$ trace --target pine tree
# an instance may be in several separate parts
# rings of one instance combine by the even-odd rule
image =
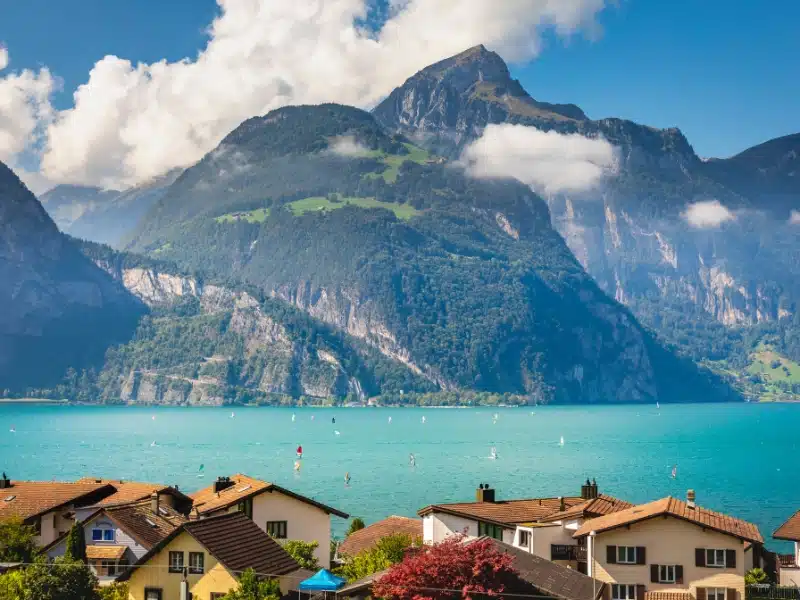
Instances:
[[[70,530],[66,542],[66,551],[65,555],[72,560],[86,563],[87,561],[85,537],[84,536],[84,530],[82,524],[76,521]]]

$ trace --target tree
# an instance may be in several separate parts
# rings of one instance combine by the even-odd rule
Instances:
[[[745,583],[748,585],[752,585],[768,583],[768,577],[766,572],[763,569],[755,567],[757,568],[750,569],[745,575]]]
[[[401,562],[391,567],[388,573],[379,579],[373,587],[373,596],[395,600],[470,599],[473,594],[496,596],[504,591],[504,580],[515,573],[512,556],[501,551],[488,539],[482,539],[465,545],[463,535],[455,535],[422,551],[409,555]]]
[[[317,541],[311,542],[307,542],[299,540],[288,540],[283,545],[284,549],[295,559],[301,568],[311,570],[317,570],[319,567],[317,559],[313,554],[320,545]]]
[[[359,517],[355,517],[352,521],[346,535],[346,537],[358,530],[364,529],[366,525],[363,520]]]
[[[23,587],[25,591],[24,600],[101,600],[97,591],[98,580],[86,564],[63,556],[55,559],[54,563],[48,563],[41,559],[34,565],[23,570]]]
[[[113,583],[99,588],[100,600],[129,600],[129,588],[127,583],[123,582],[113,582]]]
[[[350,558],[338,569],[337,573],[352,582],[386,569],[392,565],[401,562],[405,557],[408,548],[419,544],[420,541],[407,534],[394,534],[380,539],[373,547],[365,550]]]
[[[224,596],[223,600],[280,600],[281,594],[279,582],[275,579],[261,580],[254,570],[251,568],[244,571],[239,578],[239,588],[231,590]]]
[[[411,547],[421,545],[421,540],[408,534],[399,533],[383,537],[376,544],[376,548],[383,552],[386,556],[391,565],[401,562],[405,557],[407,550]]]
[[[4,600],[24,600],[24,572],[20,570],[14,570],[0,575],[0,597]]]
[[[35,539],[36,534],[34,528],[24,524],[22,520],[17,518],[13,518],[0,521],[0,562],[21,562],[28,563],[32,562],[37,550]]]
[[[68,534],[66,541],[66,548],[65,555],[73,560],[87,563],[86,545],[83,525],[76,520],[73,524]]]

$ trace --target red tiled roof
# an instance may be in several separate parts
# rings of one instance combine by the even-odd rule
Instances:
[[[90,560],[117,560],[123,557],[127,547],[119,545],[88,545],[86,548],[86,557]]]
[[[129,535],[148,550],[160,542],[188,520],[184,516],[168,506],[160,504],[158,513],[153,512],[150,500],[146,500],[135,503],[105,508],[104,512],[114,521]]]
[[[193,500],[193,511],[201,515],[208,515],[228,508],[250,497],[266,492],[275,491],[312,505],[328,513],[344,518],[349,518],[348,514],[272,483],[256,479],[243,474],[235,474],[229,478],[233,484],[219,492],[214,491],[214,484],[189,495]]]
[[[354,556],[365,550],[370,549],[381,539],[388,536],[398,534],[404,534],[416,539],[423,537],[423,527],[422,520],[398,516],[392,516],[372,524],[349,535],[339,547],[339,553]]]
[[[793,541],[800,541],[800,510],[793,515],[773,533],[773,538],[777,539]]]
[[[597,498],[587,500],[569,508],[564,511],[560,511],[543,518],[541,521],[546,522],[551,522],[561,520],[581,518],[592,518],[609,514],[629,508],[634,505],[630,503],[601,493]]]
[[[488,502],[477,502],[431,505],[420,510],[417,514],[424,516],[433,512],[441,512],[497,524],[513,528],[516,524],[537,521],[562,510],[562,499],[556,498],[536,498],[528,499]],[[563,497],[564,509],[573,507],[585,501],[579,497]]]
[[[97,501],[114,492],[114,488],[108,484],[98,483],[47,482],[35,481],[12,481],[10,487],[0,490],[0,519],[15,518],[30,519],[69,504],[89,504],[93,501]]]
[[[153,493],[167,493],[178,496],[183,496],[180,492],[174,488],[168,485],[157,483],[149,483],[118,480],[101,479],[99,478],[85,477],[77,481],[77,483],[96,483],[111,484],[117,491],[94,505],[99,507],[138,501],[145,499],[149,499]]]
[[[587,521],[575,532],[574,537],[582,537],[587,535],[592,531],[601,532],[649,519],[657,516],[666,515],[685,520],[706,528],[737,537],[743,540],[759,543],[763,543],[763,539],[756,525],[698,506],[690,508],[686,502],[672,497],[668,497],[649,503],[636,506]]]

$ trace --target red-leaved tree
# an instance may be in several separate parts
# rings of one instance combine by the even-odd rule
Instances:
[[[504,581],[515,574],[512,557],[498,549],[490,539],[481,539],[471,543],[464,543],[464,535],[454,535],[439,543],[410,554],[401,562],[394,565],[373,586],[373,597],[395,600],[421,600],[460,599],[469,600],[475,595],[499,596],[504,590]]]

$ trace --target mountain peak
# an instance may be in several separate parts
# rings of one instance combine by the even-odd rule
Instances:
[[[495,52],[489,50],[482,44],[470,48],[456,55],[440,61],[422,70],[413,77],[434,77],[440,79],[448,79],[460,92],[470,87],[477,81],[489,82],[507,86],[513,82],[507,65],[500,55]]]

